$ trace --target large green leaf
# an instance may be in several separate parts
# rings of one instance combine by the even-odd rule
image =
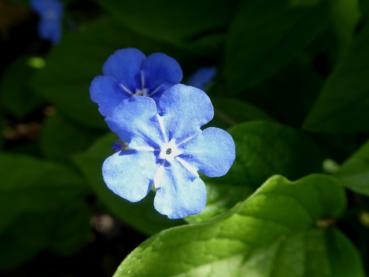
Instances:
[[[258,187],[268,178],[272,175],[280,174],[292,179],[296,179],[312,172],[321,172],[321,167],[322,155],[320,150],[316,145],[306,134],[294,129],[272,121],[249,121],[235,126],[229,130],[235,141],[236,145],[236,160],[228,174],[224,177],[213,180],[218,183],[225,183],[235,185]]]
[[[83,199],[85,192],[83,181],[75,172],[61,165],[40,160],[26,156],[1,153],[0,158],[0,173],[1,177],[0,192],[0,268],[14,266],[28,259],[45,248],[61,254],[73,253],[86,243],[90,232],[89,221],[89,210]]]
[[[191,44],[198,41],[203,35],[213,35],[224,31],[228,25],[234,12],[238,0],[204,0],[200,1],[194,0],[181,1],[161,0],[152,1],[148,0],[141,0],[140,4],[142,8],[138,9],[136,2],[124,0],[122,1],[106,0],[100,0],[102,6],[118,19],[122,21],[125,25],[142,34],[166,41],[179,43],[179,42]]]
[[[225,128],[227,128],[246,121],[255,120],[272,120],[270,116],[262,110],[255,106],[246,102],[241,101],[237,99],[231,98],[218,97],[214,97],[212,100],[215,110],[215,114],[214,121],[210,124]]]
[[[119,48],[130,47],[136,47],[145,52],[154,52],[159,51],[174,54],[175,58],[186,56],[188,52],[175,51],[170,46],[162,44],[143,38],[132,32],[128,31],[120,25],[109,19],[103,19],[82,27],[77,31],[66,34],[60,44],[52,48],[50,53],[46,60],[46,65],[35,77],[32,82],[32,86],[36,92],[56,106],[58,110],[70,118],[90,127],[99,128],[106,128],[102,118],[99,114],[96,105],[91,102],[89,95],[89,87],[92,80],[95,76],[101,74],[103,64],[110,54]]]
[[[364,145],[356,152],[346,161],[342,165],[335,174],[341,179],[343,184],[350,189],[356,192],[364,194],[369,196],[369,142]]]
[[[2,153],[0,156],[0,174],[1,178],[0,189],[0,215],[2,220],[0,222],[0,231],[20,214],[24,213],[46,211],[49,209],[61,207],[65,204],[65,200],[76,196],[83,195],[85,190],[83,179],[72,170],[61,165],[36,159],[36,158],[20,155],[8,154]]]
[[[361,14],[359,6],[359,0],[330,0],[331,18],[332,24],[336,34],[340,41],[343,49],[350,43],[352,38],[354,34],[355,29],[360,18]]]
[[[28,57],[22,57],[17,60],[12,64],[8,67],[1,79],[0,84],[0,106],[8,113],[16,117],[21,118],[41,105],[42,101],[34,92],[29,86],[29,81],[32,76],[35,72],[35,69],[31,67],[28,63]]]
[[[364,17],[366,17],[368,15],[369,11],[369,2],[366,0],[359,0],[360,11],[361,11]]]
[[[111,148],[113,144],[117,139],[114,135],[107,135],[99,140],[86,152],[76,156],[76,162],[86,177],[89,183],[101,201],[118,217],[123,221],[136,229],[142,233],[150,235],[166,228],[180,224],[183,222],[178,220],[176,221],[170,220],[156,212],[153,207],[153,196],[151,193],[142,201],[138,203],[130,203],[111,192],[104,183],[101,170],[103,161],[109,156],[113,154]]]
[[[4,120],[0,114],[0,147],[2,146],[4,141],[4,136],[3,138],[4,132],[5,124]]]
[[[369,73],[369,54],[368,50],[369,44],[369,24],[366,24],[365,28],[361,31],[353,41],[351,46],[348,52],[339,63],[334,71],[327,81],[320,95],[305,122],[305,128],[310,130],[322,132],[331,132],[350,133],[364,131],[369,131],[369,83],[367,77]]]
[[[43,126],[41,141],[41,146],[44,156],[49,159],[58,160],[68,160],[72,155],[86,150],[90,145],[94,138],[98,137],[98,133],[90,129],[75,123],[63,117],[59,113],[47,118]]]
[[[0,269],[14,267],[30,259],[41,251],[46,249],[60,255],[70,255],[74,254],[84,246],[88,241],[91,235],[90,226],[90,212],[85,204],[76,202],[79,199],[69,199],[65,201],[63,207],[53,208],[43,211],[22,214],[5,229],[0,234]],[[68,200],[68,205],[65,204]]]
[[[271,178],[249,198],[223,216],[206,223],[190,225],[166,230],[156,235],[139,246],[123,261],[114,276],[118,277],[139,276],[257,276],[289,277],[306,276],[330,276],[334,277],[365,276],[358,253],[348,239],[337,229],[329,225],[342,213],[345,207],[345,196],[343,188],[332,177],[321,175],[312,175],[295,182],[291,182],[280,176]]]
[[[244,88],[262,81],[278,71],[305,48],[319,33],[326,25],[326,1],[320,1],[320,4],[304,4],[297,1],[285,0],[269,0],[251,1],[243,0],[237,15],[230,29],[226,46],[225,65],[224,72],[225,78],[234,93],[241,91]]]
[[[297,57],[267,81],[246,89],[239,94],[238,97],[256,106],[266,112],[276,120],[295,127],[300,127],[304,121],[318,95],[320,90],[324,83],[325,78],[315,71],[313,60],[315,54],[307,53]],[[226,86],[222,81],[214,83],[213,89],[220,94],[229,93],[230,95],[233,91],[226,87],[221,86]],[[320,44],[314,52],[321,52],[324,47]]]
[[[211,179],[206,181],[207,197],[207,201],[205,209],[201,213],[194,215],[186,217],[185,220],[190,223],[196,223],[206,221],[214,217],[224,213],[230,209],[235,206],[235,204],[245,199],[254,192],[254,188],[246,186],[240,186],[229,184],[215,184],[211,183]]]
[[[270,121],[253,121],[241,124],[235,126],[229,130],[236,144],[236,158],[235,162],[227,175],[221,178],[211,179],[207,179],[208,189],[211,195],[208,199],[208,204],[205,210],[198,215],[187,218],[191,222],[201,221],[223,212],[232,207],[238,202],[243,200],[246,195],[250,194],[268,178],[273,175],[280,174],[292,179],[296,179],[313,172],[321,172],[322,155],[318,147],[305,134],[286,126]],[[230,192],[224,192],[227,188]]]

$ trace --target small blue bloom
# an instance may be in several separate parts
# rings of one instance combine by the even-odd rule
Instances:
[[[210,177],[217,177],[225,175],[230,168],[235,158],[235,145],[231,136],[225,130],[210,127],[203,130],[200,128],[213,118],[214,112],[210,99],[203,91],[193,87],[177,84],[166,90],[156,103],[151,97],[130,97],[122,102],[106,117],[106,121],[109,126],[119,137],[123,141],[127,142],[126,149],[118,152],[106,159],[103,165],[103,176],[107,185],[114,193],[132,202],[140,201],[146,196],[153,186],[156,191],[154,206],[156,210],[172,219],[181,218],[198,213],[206,206],[206,188],[198,173],[198,171]]]
[[[214,77],[216,73],[216,68],[212,67],[203,67],[194,72],[189,78],[187,84],[198,88],[203,90],[212,80]]]
[[[162,53],[156,53],[152,54],[147,57],[137,49],[131,48],[127,48],[116,51],[108,58],[103,67],[103,75],[95,77],[90,86],[90,94],[92,101],[98,104],[100,113],[104,116],[108,116],[114,108],[120,104],[122,100],[136,96],[148,96],[154,98],[156,102],[165,90],[171,86],[179,83],[182,79],[182,71],[180,65],[172,58]]]
[[[38,28],[40,37],[44,39],[48,40],[55,44],[59,42],[61,37],[62,27],[62,21],[63,7],[62,3],[58,0],[31,0],[31,6],[34,11],[39,15],[40,19]]]

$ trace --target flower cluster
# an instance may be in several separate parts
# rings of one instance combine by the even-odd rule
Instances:
[[[63,4],[58,0],[31,0],[30,4],[33,10],[39,15],[40,19],[38,29],[40,37],[44,39],[48,40],[55,44],[59,42],[61,37],[62,28],[61,23],[62,25]]]
[[[164,54],[156,53],[147,57],[137,49],[121,49],[110,56],[103,67],[104,75],[96,77],[92,82],[90,92],[92,100],[98,104],[100,113],[104,116],[109,127],[127,146],[106,159],[103,165],[103,175],[105,183],[115,193],[128,201],[135,202],[142,200],[151,189],[156,191],[154,202],[155,209],[170,218],[175,219],[198,213],[206,206],[206,191],[204,183],[200,177],[199,172],[210,177],[218,177],[227,173],[235,158],[235,147],[232,137],[224,130],[210,127],[203,130],[200,128],[213,118],[214,112],[212,104],[206,93],[195,87],[178,84],[182,79],[182,70],[176,61]]]

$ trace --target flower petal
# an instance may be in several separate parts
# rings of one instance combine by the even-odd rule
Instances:
[[[168,131],[170,138],[174,138],[178,141],[192,135],[197,132],[200,132],[200,127],[210,121],[214,115],[214,111],[212,103],[206,93],[201,90],[194,87],[178,84],[173,86],[164,92],[158,102],[158,109],[163,115],[163,120]]]
[[[174,162],[170,166],[166,167],[162,176],[160,184],[156,185],[158,187],[154,201],[154,206],[156,210],[172,219],[176,219],[199,213],[205,208],[206,202],[206,190],[205,185],[200,178],[196,178],[178,163]]]
[[[112,111],[110,115],[106,117],[106,121],[111,130],[119,136],[121,140],[130,143],[131,140],[137,136],[145,141],[152,146],[156,146],[160,144],[162,140],[162,137],[159,124],[156,118],[157,112],[155,101],[149,97],[139,96],[131,97],[124,100]]]
[[[199,169],[200,172],[210,177],[219,177],[226,174],[235,160],[235,144],[230,134],[223,130],[218,128],[211,127],[206,129],[199,135],[192,140],[191,140],[183,146],[184,150],[183,158],[190,163]]]
[[[31,8],[36,12],[39,13],[43,12],[45,8],[45,3],[44,5],[43,1],[35,0],[31,0],[30,3]]]
[[[190,76],[187,83],[188,85],[196,87],[200,89],[204,89],[212,80],[214,77],[216,73],[216,68],[212,67],[204,67],[199,69]]]
[[[103,65],[103,69],[104,75],[112,76],[123,85],[134,93],[136,89],[140,87],[140,72],[142,64],[145,59],[145,55],[137,49],[133,48],[126,48],[115,51],[107,60]]]
[[[41,17],[38,27],[39,34],[41,38],[48,40],[55,44],[59,42],[61,38],[61,23],[57,20],[49,20]]]
[[[108,188],[121,197],[131,202],[137,202],[144,198],[147,194],[150,188],[151,183],[157,167],[155,163],[155,155],[151,152],[146,152],[127,151],[123,152],[119,152],[107,158],[103,165],[103,177]]]
[[[30,3],[31,8],[36,12],[41,15],[45,15],[49,13],[51,11],[55,13],[55,15],[61,15],[63,10],[63,5],[60,1],[56,0],[46,0],[42,1],[38,0],[31,0]]]
[[[144,86],[148,89],[150,93],[155,93],[149,96],[159,95],[165,90],[172,85],[177,84],[182,80],[183,76],[182,70],[180,66],[176,60],[162,53],[156,53],[149,55],[143,63],[142,67],[142,71],[144,76]]]
[[[91,84],[90,89],[90,94],[92,101],[98,104],[100,113],[104,116],[108,116],[114,109],[116,107],[125,99],[130,96],[122,90],[119,86],[117,82],[113,77],[107,76],[99,76],[94,78]]]
[[[60,41],[62,29],[61,23],[62,24],[63,5],[60,1],[54,0],[48,0],[42,1],[32,0],[30,4],[33,10],[38,13],[40,17],[40,21],[38,27],[38,31],[41,38],[48,40],[54,43],[54,44]]]

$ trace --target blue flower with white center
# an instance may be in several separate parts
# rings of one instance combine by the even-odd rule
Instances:
[[[205,89],[205,87],[209,85],[209,84],[213,79],[216,73],[216,68],[212,67],[202,67],[193,73],[189,78],[187,82],[188,85],[196,87],[200,89]]]
[[[61,37],[62,27],[62,23],[63,7],[62,3],[58,0],[31,0],[31,6],[34,11],[39,15],[40,19],[38,30],[40,37],[44,39],[48,40],[55,44],[59,42]]]
[[[125,99],[137,96],[145,96],[154,98],[156,102],[165,90],[171,86],[180,82],[183,76],[180,65],[172,58],[162,53],[154,53],[146,57],[142,52],[137,49],[131,48],[119,49],[108,58],[103,67],[103,75],[95,77],[90,86],[90,94],[92,101],[98,104],[100,113],[104,116],[108,116],[114,108],[120,104]]]
[[[123,141],[127,142],[127,147],[106,159],[103,165],[103,176],[106,184],[116,194],[129,201],[134,202],[142,200],[153,187],[156,191],[154,206],[156,210],[172,219],[181,218],[198,213],[206,206],[206,188],[198,173],[200,172],[210,177],[217,177],[225,175],[230,168],[235,158],[235,145],[231,136],[225,130],[210,127],[202,131],[201,127],[213,118],[214,112],[210,99],[204,92],[194,87],[177,84],[166,90],[156,104],[151,97],[132,97],[125,100],[116,107],[106,119],[107,124],[119,137]]]

